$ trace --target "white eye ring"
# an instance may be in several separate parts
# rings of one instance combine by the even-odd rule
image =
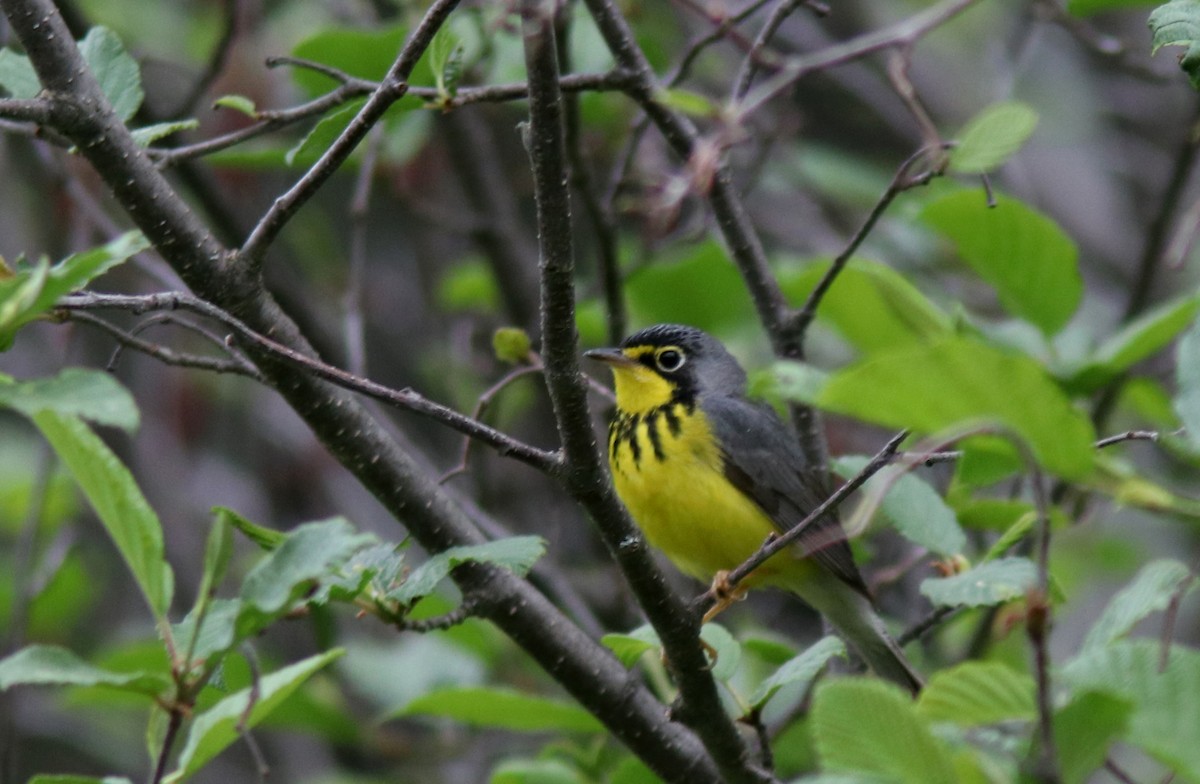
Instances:
[[[659,369],[664,372],[675,372],[685,364],[686,359],[682,351],[675,348],[667,348],[661,350],[656,354],[655,359],[656,364]]]

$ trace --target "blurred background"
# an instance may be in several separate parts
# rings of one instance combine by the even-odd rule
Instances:
[[[536,241],[528,160],[518,130],[526,105],[515,101],[395,110],[283,234],[267,260],[268,285],[329,362],[470,413],[486,390],[511,369],[492,351],[493,330],[510,325],[536,331]],[[936,128],[949,139],[982,107],[1003,98],[1026,102],[1040,117],[1030,142],[989,183],[1052,216],[1078,244],[1085,291],[1081,309],[1048,350],[1051,363],[1080,357],[1125,320],[1197,284],[1185,229],[1198,194],[1193,169],[1198,100],[1168,50],[1151,59],[1146,4],[1109,2],[1095,14],[1073,14],[1053,0],[979,3],[919,41],[906,75]],[[22,379],[52,375],[65,366],[109,367],[136,398],[143,420],[136,436],[105,432],[163,521],[180,613],[193,601],[213,505],[227,506],[273,529],[340,514],[387,541],[402,541],[406,532],[332,459],[275,393],[244,378],[165,366],[80,324],[28,326],[0,360],[0,370]],[[275,627],[254,646],[264,662],[286,663],[337,640],[349,653],[255,733],[270,762],[273,782],[483,781],[505,756],[538,749],[545,739],[391,715],[438,683],[503,683],[543,690],[548,679],[496,631],[478,621],[435,635],[404,634],[339,611]],[[618,91],[578,94],[576,193],[579,329],[583,347],[608,345],[621,333],[664,320],[696,324],[721,336],[752,372],[770,368],[771,353],[739,276],[720,244],[693,175],[652,131],[641,134],[638,108]],[[336,86],[311,70],[266,66],[266,58],[319,52],[331,36],[401,41],[424,5],[393,0],[58,0],[77,37],[96,24],[113,29],[141,64],[147,99],[134,124],[195,117],[199,127],[158,143],[182,146],[248,126],[252,118],[213,101],[236,93],[264,111],[296,106]],[[788,292],[806,265],[840,252],[903,163],[926,139],[889,79],[882,54],[813,74],[751,117],[730,150],[737,183]],[[57,643],[112,665],[163,655],[130,578],[102,530],[36,433],[17,417],[0,414],[0,655],[31,641]],[[589,631],[629,630],[642,621],[586,517],[553,483],[529,468],[473,447],[466,469],[446,486],[505,530],[546,537],[553,571],[572,585]],[[83,160],[6,122],[0,132],[0,256],[59,258],[110,239],[129,226]],[[111,696],[20,690],[0,695],[0,781],[23,781],[37,771],[137,772],[146,768],[144,704],[113,710]],[[1072,602],[1055,630],[1054,646],[1069,651],[1113,591],[1156,554],[1196,560],[1196,528],[1101,502],[1081,509],[1084,521],[1056,538],[1055,577]],[[659,75],[719,104],[729,96],[746,48],[774,4],[729,0],[628,0],[620,3]],[[171,180],[224,241],[239,244],[256,220],[322,150],[316,117],[170,168]],[[899,271],[933,301],[1022,346],[1028,338],[981,285],[914,218],[927,191],[899,196],[859,252]],[[508,2],[464,2],[451,21],[464,47],[462,87],[523,81],[521,41]],[[784,21],[773,42],[779,54],[809,53],[912,15],[928,2],[846,0],[819,14],[805,3]],[[859,552],[891,616],[911,624],[927,612],[913,585],[932,571],[884,535]],[[486,421],[539,447],[555,447],[556,435],[541,380],[533,374],[506,386],[484,413]],[[728,614],[727,625],[802,644],[820,635],[819,621],[796,601],[764,594]],[[439,477],[459,465],[463,438],[415,414],[379,412]],[[158,256],[145,254],[99,280],[95,290],[133,293],[183,288]],[[601,74],[612,62],[580,3],[568,3],[570,70]],[[1144,471],[1185,492],[1195,491],[1194,464],[1136,443],[1124,453]],[[1101,435],[1143,425],[1162,390],[1141,383],[1112,405]],[[833,416],[825,423],[833,455],[874,453],[888,434]],[[212,349],[179,323],[116,319],[151,340],[201,354]],[[819,323],[810,338],[809,360],[822,369],[843,366],[855,352],[835,331]],[[195,779],[204,782],[253,780],[252,756],[237,746]],[[615,315],[605,300],[600,260],[607,251],[618,258],[627,313]],[[1197,641],[1195,605],[1184,607],[1178,638]],[[1138,370],[1142,377],[1166,381],[1172,371],[1167,359]],[[698,47],[734,15],[737,32]],[[239,541],[237,566],[254,562],[254,545]],[[613,231],[598,231],[591,204],[601,206]],[[609,403],[594,397],[598,433]],[[379,63],[361,62],[359,76],[379,76]],[[1152,277],[1145,266],[1178,250]],[[898,561],[912,568],[895,576],[880,571]],[[950,636],[967,646],[972,623]],[[233,662],[228,682],[248,677]],[[0,45],[14,42],[0,21]]]

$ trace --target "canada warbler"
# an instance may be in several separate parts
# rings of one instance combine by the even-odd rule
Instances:
[[[609,430],[609,459],[617,492],[652,545],[663,551],[681,571],[702,580],[718,579],[756,552],[772,533],[784,532],[802,521],[820,502],[794,434],[769,406],[746,398],[746,373],[718,340],[693,327],[665,324],[647,328],[625,339],[619,347],[588,351],[585,356],[607,363],[614,373],[617,412]],[[816,520],[792,547],[779,552],[751,574],[738,590],[760,585],[789,589],[829,619],[874,671],[916,693],[923,684],[876,613],[837,516],[832,513]]]

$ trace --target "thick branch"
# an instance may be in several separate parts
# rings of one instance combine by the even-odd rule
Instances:
[[[51,0],[0,0],[0,4],[53,100],[55,127],[69,136],[115,194],[117,200],[192,289],[236,316],[253,330],[310,357],[312,349],[291,321],[253,278],[229,263],[227,252],[189,210],[109,108]],[[554,676],[619,738],[669,779],[712,783],[718,780],[696,738],[664,717],[663,706],[606,651],[574,626],[538,591],[506,570],[479,565],[458,569],[453,576],[466,593],[483,597],[480,610]],[[430,551],[483,541],[477,529],[427,472],[348,394],[252,345],[246,351],[270,382],[306,422],[325,447]]]
[[[529,151],[533,169],[538,220],[542,290],[541,323],[546,376],[567,463],[564,479],[569,490],[589,511],[661,639],[679,683],[684,706],[681,717],[697,730],[725,779],[738,782],[762,781],[763,777],[750,768],[748,751],[722,706],[698,640],[698,620],[668,588],[638,532],[616,498],[592,429],[586,398],[586,386],[578,367],[574,304],[574,263],[561,90],[559,86],[552,3],[526,0],[522,4],[523,33],[530,90]]]

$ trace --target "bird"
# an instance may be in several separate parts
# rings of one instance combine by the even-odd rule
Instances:
[[[747,373],[719,340],[696,327],[661,323],[631,334],[616,347],[588,350],[584,356],[608,365],[613,373],[616,409],[608,430],[608,457],[615,490],[649,543],[664,554],[682,573],[712,584],[719,603],[705,616],[705,621],[750,587],[775,587],[792,592],[825,617],[873,671],[916,695],[924,682],[888,632],[854,560],[846,535],[834,512],[813,521],[795,543],[768,559],[731,592],[722,582],[726,574],[755,553],[771,537],[784,533],[804,520],[823,498],[814,485],[813,472],[793,431],[768,404],[747,397]]]

